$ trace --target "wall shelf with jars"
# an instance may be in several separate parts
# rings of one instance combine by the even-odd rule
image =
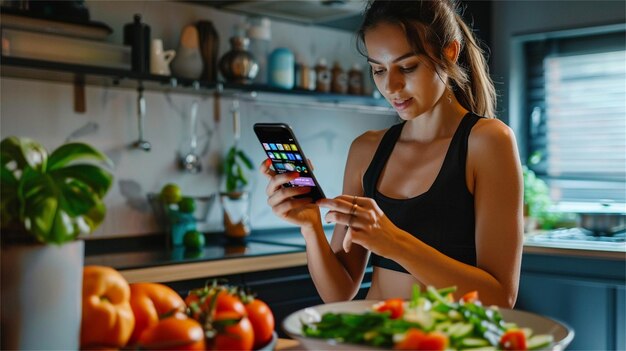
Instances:
[[[294,104],[305,107],[317,108],[348,109],[378,113],[392,113],[391,107],[384,99],[358,95],[324,93],[302,89],[284,89],[262,84],[248,84],[213,82],[135,72],[129,70],[95,66],[74,64],[23,58],[2,55],[1,77],[70,83],[74,84],[76,89],[89,86],[116,87],[137,90],[140,86],[146,91],[158,91],[175,92],[189,94],[213,94],[226,97],[230,96],[260,104]],[[291,99],[280,99],[289,95]]]

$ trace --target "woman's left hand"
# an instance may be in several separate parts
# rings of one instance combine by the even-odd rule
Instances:
[[[397,228],[386,216],[373,199],[365,197],[360,197],[349,195],[341,195],[333,199],[322,199],[317,202],[319,206],[331,210],[324,216],[327,223],[343,224],[348,228],[343,243],[343,247],[346,252],[350,252],[350,247],[352,242],[360,245],[366,249],[384,257],[388,257],[389,250],[393,245],[395,239],[393,233],[396,233]]]

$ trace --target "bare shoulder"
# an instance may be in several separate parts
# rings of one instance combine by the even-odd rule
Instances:
[[[481,119],[474,126],[470,135],[470,148],[471,148],[477,151],[483,151],[488,152],[490,149],[500,147],[511,147],[511,143],[515,143],[515,137],[511,128],[500,120],[496,119]]]
[[[501,121],[496,119],[480,119],[472,130],[469,138],[468,147],[468,165],[481,174],[480,170],[484,170],[496,168],[502,170],[505,164],[515,168],[515,164],[519,163],[519,155],[515,136],[511,128]]]
[[[370,163],[377,148],[381,140],[387,129],[381,130],[373,130],[365,132],[353,140],[349,151],[347,167],[352,171],[356,171],[361,174],[364,173]]]

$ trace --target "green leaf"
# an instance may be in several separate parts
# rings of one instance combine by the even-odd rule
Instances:
[[[6,165],[12,161],[15,161],[17,169],[22,169],[28,166],[36,170],[44,171],[46,168],[46,164],[48,157],[46,149],[39,143],[31,139],[26,138],[8,137],[3,140],[0,144],[1,164]]]
[[[95,165],[84,165],[75,165],[53,170],[50,173],[57,183],[62,183],[67,182],[73,179],[85,184],[87,186],[101,198],[103,198],[109,189],[111,185],[113,177],[109,172]]]
[[[237,153],[238,158],[243,161],[244,165],[246,165],[248,169],[252,170],[254,166],[251,160],[242,150],[238,150]]]
[[[50,171],[61,168],[73,161],[81,159],[91,159],[103,162],[112,168],[112,162],[106,155],[89,145],[82,143],[69,143],[61,146],[51,153],[48,163],[48,167]]]
[[[87,186],[85,184],[75,180],[73,180],[66,183],[57,184],[62,195],[60,198],[61,202],[61,207],[72,217],[76,217],[85,214],[94,206],[95,206],[98,200],[98,195],[95,193]]]
[[[21,202],[20,211],[20,218],[24,224],[26,229],[32,233],[40,242],[47,242],[54,224],[59,201],[54,187],[48,176],[42,173],[27,168],[22,177],[18,191],[18,196]]]

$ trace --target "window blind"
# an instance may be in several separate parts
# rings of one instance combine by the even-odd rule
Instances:
[[[603,202],[607,201],[626,202],[626,51],[624,47],[624,33],[614,33],[595,38],[560,39],[529,43],[526,48],[527,75],[528,137],[529,155],[537,154],[541,156],[538,163],[529,165],[537,174],[549,183],[553,200],[577,202],[584,201]]]

